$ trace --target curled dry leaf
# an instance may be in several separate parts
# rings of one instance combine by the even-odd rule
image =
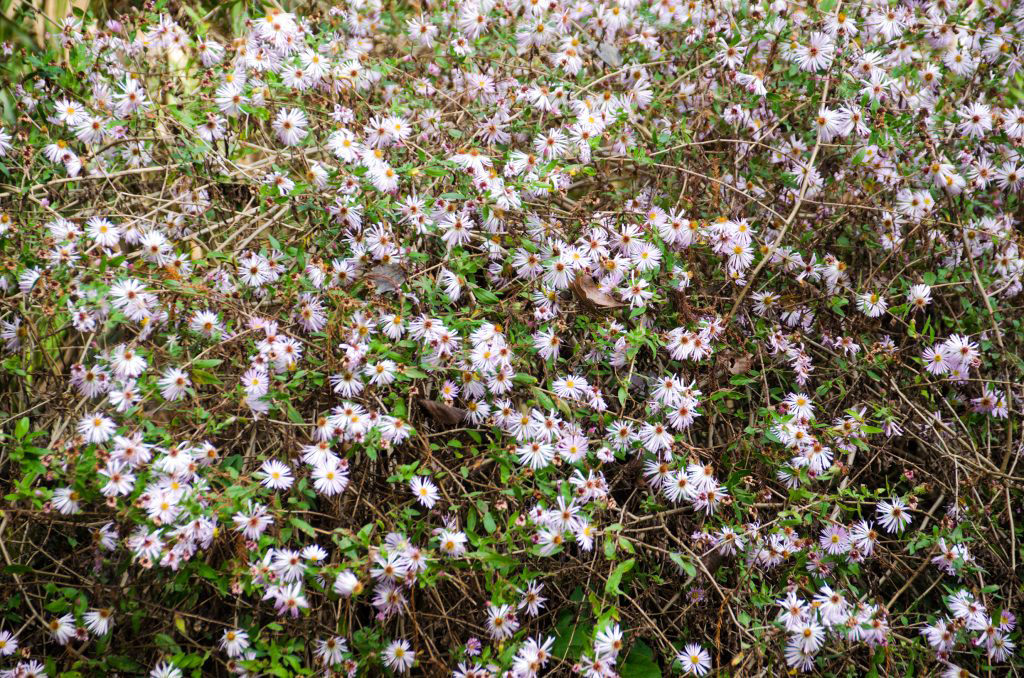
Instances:
[[[599,289],[592,276],[581,273],[576,278],[571,285],[572,290],[580,302],[585,306],[593,310],[610,310],[623,307],[625,304]]]
[[[670,286],[669,291],[669,297],[673,303],[673,307],[679,315],[681,321],[685,323],[694,320],[694,312],[685,291]]]
[[[728,370],[730,374],[735,375],[742,374],[750,370],[753,364],[753,356],[749,352],[733,360]]]
[[[441,403],[421,398],[418,402],[421,407],[432,420],[441,425],[447,427],[454,427],[461,423],[467,414],[466,410],[454,407]]]
[[[366,273],[365,278],[374,285],[377,292],[381,294],[396,292],[400,289],[405,280],[405,273],[399,266],[392,264],[383,264],[375,267]]]
[[[725,563],[725,557],[719,548],[713,548],[702,555],[701,559],[703,566],[703,570],[697,574],[706,580],[708,574],[713,577],[718,570]],[[707,574],[704,574],[705,570]]]

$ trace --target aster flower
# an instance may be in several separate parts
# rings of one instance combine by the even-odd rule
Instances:
[[[54,507],[63,515],[73,515],[81,512],[81,496],[79,492],[69,487],[63,487],[54,491],[52,501]]]
[[[258,504],[251,504],[247,513],[240,512],[236,513],[232,519],[235,525],[235,529],[240,532],[248,539],[255,540],[274,522],[273,517],[267,514],[266,507]]]
[[[288,465],[276,460],[267,460],[260,466],[260,473],[264,475],[260,483],[273,490],[286,490],[290,488],[294,481],[291,469]]]
[[[74,635],[75,630],[74,619],[73,615],[69,613],[58,618],[54,618],[47,622],[47,628],[51,635],[54,641],[61,645],[66,645]]]
[[[363,585],[355,575],[350,571],[346,570],[338,574],[333,586],[333,590],[340,595],[344,597],[348,597],[359,594],[363,589]]]
[[[685,646],[683,650],[676,655],[676,659],[682,664],[683,668],[684,674],[689,675],[703,676],[709,672],[711,668],[711,659],[708,651],[696,643],[690,643]]]
[[[498,605],[491,604],[488,608],[487,613],[487,628],[493,640],[500,641],[510,638],[515,633],[519,626],[511,606],[506,604]]]
[[[416,476],[409,483],[410,489],[418,502],[428,509],[433,508],[439,497],[438,489],[434,483],[428,478]]]
[[[891,500],[879,502],[876,508],[876,517],[882,527],[889,533],[901,533],[908,524],[912,521],[912,517],[906,504],[899,498],[892,498]]]
[[[181,399],[187,393],[187,389],[191,386],[191,381],[187,372],[179,368],[168,368],[163,374],[158,383],[161,394],[165,400],[174,401]]]
[[[617,657],[623,648],[623,635],[618,624],[611,624],[596,634],[594,644],[594,650],[596,654],[606,657],[613,658]]]
[[[114,619],[113,610],[109,608],[100,608],[87,611],[83,616],[87,629],[96,636],[105,636],[112,628]]]
[[[278,113],[273,122],[273,128],[282,144],[289,146],[298,145],[308,134],[308,118],[302,110],[297,108],[283,109]]]
[[[326,462],[315,466],[312,474],[314,486],[317,492],[329,497],[334,496],[343,492],[349,483],[347,470],[338,463],[332,460],[327,460]]]
[[[438,545],[442,553],[447,556],[455,558],[460,557],[467,551],[465,545],[467,541],[466,535],[459,531],[445,529],[440,532],[438,536]]]
[[[19,644],[16,636],[9,631],[0,628],[0,656],[9,656],[13,654],[17,651]]]
[[[809,44],[798,46],[794,53],[796,62],[802,70],[812,72],[826,68],[831,64],[835,51],[835,47],[831,38],[826,33],[816,32],[811,35]]]
[[[250,643],[248,633],[243,630],[235,629],[229,629],[224,631],[220,645],[228,657],[236,657],[241,656],[244,650],[249,647]]]
[[[331,636],[325,639],[318,639],[314,654],[320,662],[327,666],[333,666],[339,664],[348,650],[347,642],[341,636]]]
[[[961,107],[958,111],[958,115],[961,120],[959,127],[959,131],[964,135],[977,138],[982,137],[987,133],[992,130],[993,126],[992,116],[990,107],[981,103],[975,103]]]
[[[403,639],[398,639],[390,643],[385,649],[383,655],[383,660],[386,666],[396,672],[401,673],[408,672],[414,664],[416,656],[416,652],[412,650],[409,642]]]
[[[857,296],[857,307],[867,316],[873,318],[881,315],[887,310],[887,302],[881,295],[875,292],[869,292]]]
[[[814,419],[814,407],[813,402],[806,394],[800,393],[790,393],[786,398],[784,402],[788,409],[788,411],[793,413],[796,417],[806,419]]]

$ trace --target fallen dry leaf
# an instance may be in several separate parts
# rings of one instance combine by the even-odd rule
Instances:
[[[601,291],[594,280],[590,275],[580,273],[571,285],[572,289],[579,301],[589,308],[596,310],[609,310],[624,307],[624,303]]]
[[[456,426],[463,421],[467,413],[465,410],[437,402],[428,400],[421,398],[418,402],[428,415],[432,419],[440,425],[448,427]]]
[[[753,364],[753,356],[748,353],[735,359],[728,369],[729,373],[733,375],[736,375],[744,373],[750,370]]]
[[[373,283],[377,292],[381,294],[398,291],[405,280],[405,273],[400,267],[393,264],[386,264],[384,265],[378,265],[365,274],[365,278],[369,281]]]

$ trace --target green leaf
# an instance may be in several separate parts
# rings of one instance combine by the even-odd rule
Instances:
[[[14,435],[17,440],[23,440],[29,431],[30,425],[30,420],[26,417],[22,417],[15,426]]]
[[[166,651],[173,653],[179,652],[179,647],[173,637],[163,633],[159,633],[154,636],[155,644]]]
[[[183,669],[195,668],[202,666],[205,662],[207,657],[196,653],[192,653],[184,656],[174,662],[177,667]]]
[[[604,554],[606,559],[610,560],[613,558],[616,551],[616,539],[609,536],[604,539]]]
[[[539,404],[546,409],[550,410],[555,409],[554,403],[549,396],[538,388],[535,387],[531,389],[535,398],[536,398]]]
[[[489,290],[478,287],[473,287],[472,291],[477,301],[483,304],[494,304],[499,302],[499,297]]]
[[[629,651],[619,671],[620,678],[662,678],[662,672],[656,661],[653,649],[642,640],[638,640]]]
[[[316,531],[308,522],[296,517],[292,517],[288,520],[291,524],[312,538],[316,538]]]
[[[505,570],[519,564],[518,560],[514,558],[489,549],[480,549],[480,550],[468,553],[469,557],[476,558],[489,565],[500,570]]]
[[[286,403],[287,414],[288,418],[294,423],[299,424],[305,424],[304,420],[297,410],[290,403]]]
[[[138,673],[141,670],[142,666],[132,659],[126,656],[114,655],[105,657],[106,664],[112,668],[121,671]]]
[[[589,620],[577,619],[571,609],[566,609],[560,615],[554,629],[557,639],[552,648],[552,654],[563,659],[570,658],[573,662],[587,649],[593,629],[593,625]]]
[[[191,373],[191,377],[194,382],[199,385],[211,384],[216,385],[222,384],[222,381],[215,375],[203,369],[194,369]]]
[[[690,578],[695,577],[697,571],[696,566],[692,564],[689,560],[684,558],[680,553],[672,553],[671,558],[677,565],[687,573]]]
[[[606,582],[605,589],[605,593],[611,595],[618,595],[623,593],[620,586],[623,576],[633,568],[635,564],[635,559],[631,558],[622,562],[614,569]]]

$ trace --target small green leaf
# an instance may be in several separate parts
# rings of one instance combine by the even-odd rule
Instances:
[[[476,558],[498,570],[506,570],[520,564],[517,559],[497,552],[489,549],[482,549],[470,553],[469,556]]]
[[[294,423],[299,424],[305,424],[304,420],[298,411],[289,403],[287,403],[286,406],[288,418]]]
[[[535,398],[536,398],[539,404],[546,409],[551,410],[555,409],[554,403],[549,396],[538,388],[535,387],[531,389]]]
[[[605,589],[605,593],[611,595],[618,595],[623,593],[620,586],[623,576],[633,568],[635,564],[635,559],[631,558],[620,563],[611,573],[606,582]]]
[[[473,287],[472,290],[473,294],[477,301],[483,304],[495,304],[499,302],[499,297],[489,290],[479,287]]]
[[[678,553],[671,554],[671,558],[680,568],[686,572],[689,577],[695,577],[697,572],[695,565]]]
[[[616,539],[610,536],[605,538],[604,543],[604,554],[606,558],[610,560],[614,557],[616,550]]]
[[[194,369],[191,373],[191,379],[198,385],[207,385],[205,384],[219,385],[223,382],[215,375],[203,369]]]
[[[296,517],[292,517],[288,520],[291,524],[312,538],[316,538],[316,531],[308,522]]]
[[[619,674],[622,678],[662,678],[662,672],[656,661],[652,648],[639,639],[631,648],[622,665]]]
[[[26,417],[22,417],[15,426],[14,435],[17,440],[23,440],[29,431],[30,425],[30,420]]]

